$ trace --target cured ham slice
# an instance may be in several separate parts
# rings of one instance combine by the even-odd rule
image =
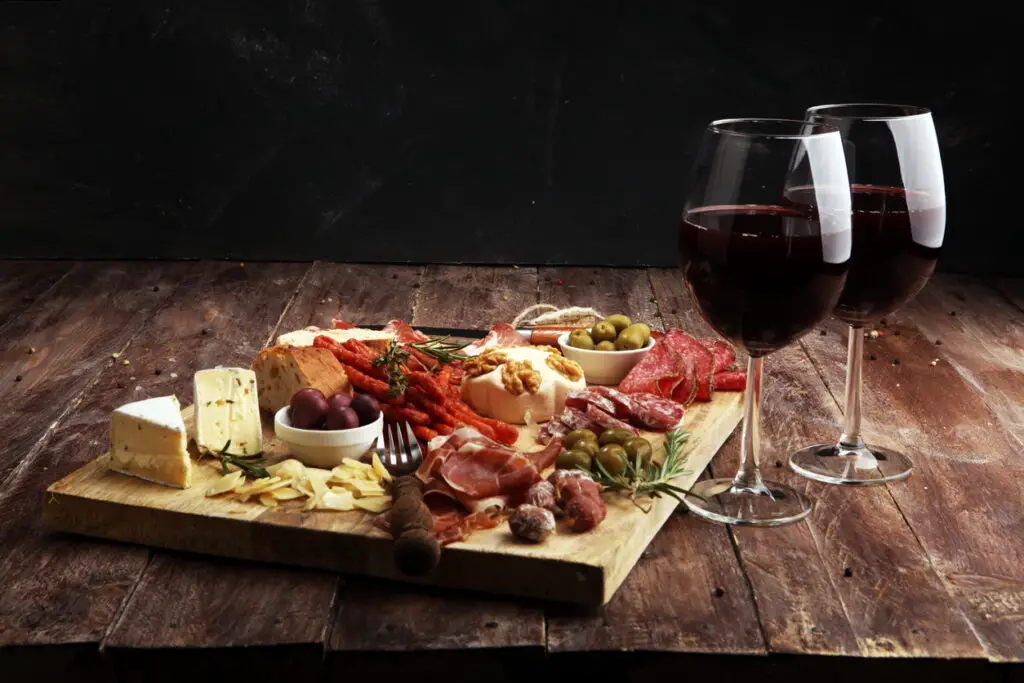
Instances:
[[[491,348],[500,347],[510,347],[529,346],[530,342],[517,332],[511,325],[503,323],[494,326],[485,337],[474,342],[460,351],[463,355],[476,356]]]
[[[422,332],[413,329],[410,325],[403,321],[399,320],[390,320],[383,329],[383,331],[393,333],[397,342],[403,344],[426,341],[430,338]]]

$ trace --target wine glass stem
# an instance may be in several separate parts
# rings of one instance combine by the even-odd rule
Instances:
[[[838,443],[840,450],[852,450],[863,449],[865,445],[861,435],[861,414],[862,406],[861,397],[863,346],[863,332],[860,327],[850,326],[849,331],[844,427]]]
[[[760,450],[760,407],[763,357],[755,357],[751,356],[748,361],[747,382],[744,401],[744,411],[741,447],[741,461],[739,469],[733,480],[733,488],[763,493],[765,489],[758,465]]]

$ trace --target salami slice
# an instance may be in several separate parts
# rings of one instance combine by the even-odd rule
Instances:
[[[671,329],[666,332],[664,342],[683,357],[692,358],[695,366],[697,385],[697,390],[695,398],[698,401],[710,401],[713,395],[714,389],[715,357],[703,344],[691,336],[678,329]],[[673,392],[673,398],[677,398]]]
[[[607,399],[613,404],[614,410],[605,412],[611,412],[615,417],[625,420],[633,416],[634,412],[634,407],[630,397],[621,391],[607,386],[593,386],[589,390]]]
[[[726,371],[716,373],[714,379],[716,389],[724,391],[744,391],[746,387],[746,371]]]
[[[697,393],[697,378],[695,362],[692,354],[681,354],[664,338],[654,344],[641,361],[631,369],[619,385],[619,390],[627,394],[648,393],[667,398],[671,398],[684,405],[691,403]],[[709,354],[706,350],[700,347],[703,352]]]
[[[736,358],[735,350],[731,345],[724,341],[717,339],[702,339],[698,341],[714,355],[714,373],[717,374],[725,371],[735,362]]]
[[[634,427],[622,421],[592,405],[588,405],[586,411],[586,417],[604,429],[625,429],[630,431],[634,434],[638,434],[638,430]]]
[[[598,425],[583,411],[575,408],[567,407],[559,417],[558,419],[571,431],[575,430],[588,429],[593,431],[597,429]]]
[[[570,430],[567,426],[557,419],[552,419],[540,426],[536,439],[539,444],[545,445],[555,438],[561,438],[568,434]]]
[[[565,405],[574,408],[585,411],[588,406],[592,405],[610,414],[615,414],[616,410],[615,404],[608,398],[598,393],[592,388],[587,388],[570,392],[565,399]]]
[[[684,406],[674,401],[651,394],[644,393],[630,395],[633,407],[634,420],[648,428],[659,431],[668,431],[681,425],[685,412]]]

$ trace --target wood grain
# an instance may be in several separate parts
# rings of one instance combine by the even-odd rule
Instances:
[[[1020,661],[1024,656],[1020,635],[1024,619],[1024,548],[1006,539],[1017,538],[1024,509],[1024,491],[1019,484],[1024,466],[1020,459],[1021,445],[1013,433],[1001,427],[1008,407],[1003,398],[1015,388],[1003,375],[1023,352],[1015,340],[1018,313],[959,280],[964,289],[948,289],[941,277],[931,293],[932,284],[902,312],[888,318],[884,336],[864,344],[869,358],[864,367],[865,438],[871,443],[904,451],[915,463],[911,478],[888,488],[928,555],[932,565],[959,603],[992,660]],[[839,344],[807,337],[807,346],[834,396],[842,394],[842,369],[846,356]],[[958,291],[964,296],[961,305],[945,311],[945,303]],[[967,362],[967,354],[978,352],[979,360]],[[993,375],[982,368],[998,368]],[[981,379],[994,389],[988,393]],[[977,381],[968,381],[962,371]]]
[[[429,326],[489,329],[493,324],[510,323],[521,310],[537,302],[537,270],[533,268],[450,266],[431,265],[424,268],[412,323]]]
[[[701,523],[679,511],[664,526],[612,601],[597,613],[548,612],[548,649],[552,652],[634,649],[677,651],[764,653],[764,642],[758,626],[756,612],[726,530]],[[619,311],[659,329],[658,306],[645,270],[546,268],[541,271],[541,300],[559,305],[591,306],[608,315]]]
[[[1024,312],[1024,278],[990,278],[985,281],[1007,299],[1022,312]]]
[[[392,319],[411,320],[416,291],[423,269],[418,266],[384,266],[317,262],[312,267],[295,299],[285,312],[274,334],[276,335],[308,326],[329,327],[331,319],[335,317],[356,324],[383,324]]]
[[[600,269],[581,267],[546,267],[539,270],[540,301],[561,307],[574,306],[592,307],[606,316],[621,312],[627,315],[635,322],[644,322],[653,328],[657,317],[657,306],[648,279],[646,270],[632,268]]]
[[[48,290],[71,270],[74,264],[70,262],[62,261],[53,262],[49,261],[36,262],[8,261],[0,261],[0,334],[9,322],[30,308],[37,298]]]
[[[762,401],[762,469],[766,476],[794,486],[815,503],[815,510],[806,522],[766,530],[731,529],[745,571],[753,589],[770,651],[779,652],[915,657],[982,656],[980,647],[902,516],[884,488],[854,490],[812,483],[791,473],[785,463],[789,453],[799,447],[835,438],[842,414],[814,367],[799,346],[791,346],[770,355],[765,364],[765,383]],[[701,335],[713,333],[694,311],[681,286],[672,287],[671,273],[651,271],[656,291],[678,291],[677,298],[664,297],[679,313],[662,313],[667,322],[675,318]],[[738,439],[711,464],[715,476],[732,476],[738,463]],[[825,337],[813,332],[804,337],[811,343],[827,343],[844,349],[846,337],[835,333]]]
[[[183,266],[173,265],[90,263],[77,267],[33,307],[32,314],[14,319],[4,330],[0,345],[0,383],[5,409],[0,416],[0,431],[5,435],[5,447],[0,453],[0,482],[6,480],[27,455],[29,450],[91,385],[102,370],[112,364],[111,352],[123,352],[145,321],[173,290]]]
[[[0,588],[0,643],[46,644],[68,642],[100,642],[148,562],[148,548],[95,541],[47,533],[42,524],[43,493],[50,484],[104,452],[109,442],[110,410],[137,397],[173,394],[191,398],[193,371],[209,362],[237,361],[252,350],[246,350],[244,318],[223,313],[219,301],[248,301],[257,315],[271,288],[281,289],[282,296],[290,294],[305,267],[250,265],[246,270],[233,263],[193,264],[178,265],[174,279],[176,290],[122,356],[131,362],[127,366],[108,361],[95,383],[83,395],[79,404],[39,442],[0,496],[0,503],[12,513],[0,519],[0,548],[18,548],[0,561],[0,569],[8,580]],[[105,321],[103,313],[97,313],[97,320]],[[287,276],[291,281],[274,284]]]

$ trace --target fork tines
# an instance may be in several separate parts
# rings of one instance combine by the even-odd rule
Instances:
[[[382,459],[386,468],[394,474],[402,475],[410,473],[416,470],[422,461],[422,450],[408,422],[390,422],[386,421],[383,428],[384,446]]]

